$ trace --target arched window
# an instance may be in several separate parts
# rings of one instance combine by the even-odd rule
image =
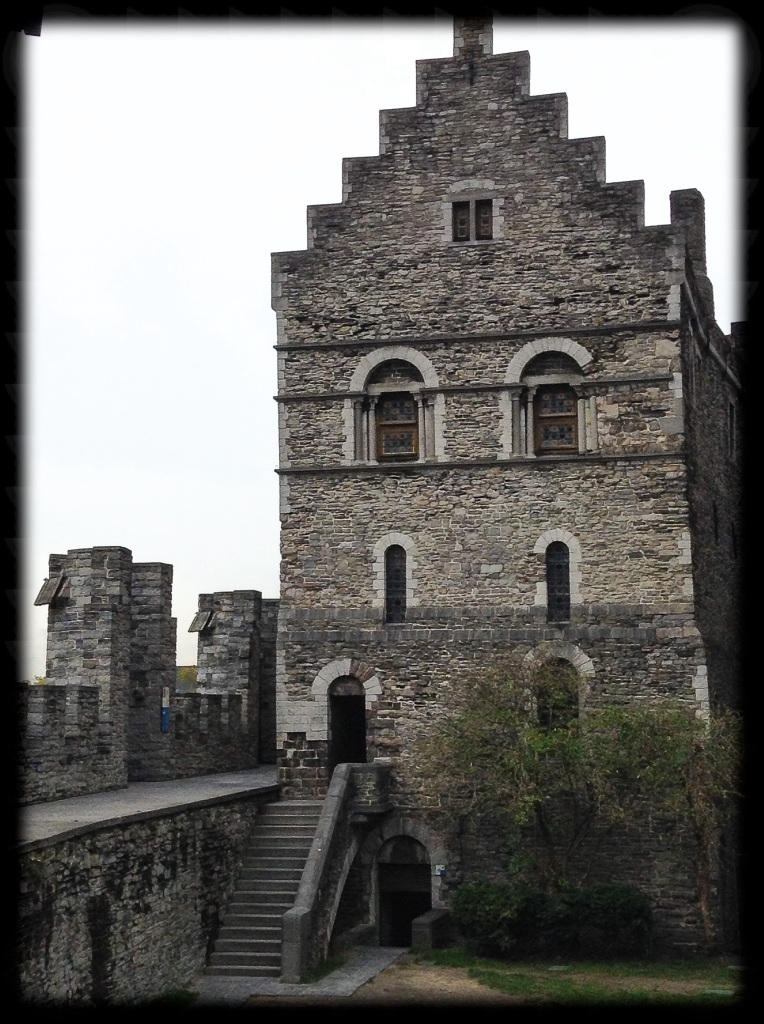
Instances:
[[[547,622],[567,621],[570,619],[570,567],[569,550],[566,544],[556,541],[547,546],[546,555]]]
[[[536,456],[577,453],[581,448],[579,434],[579,410],[580,400],[575,388],[582,375],[581,368],[572,357],[563,352],[551,350],[541,353],[530,360],[523,369],[521,381],[526,387],[523,399],[525,410],[524,414],[528,427],[527,451],[532,448]]]
[[[554,658],[544,662],[536,668],[533,675],[538,719],[540,725],[547,729],[553,729],[567,726],[579,718],[579,677],[574,667],[565,658]]]
[[[438,377],[429,359],[417,350],[405,345],[393,345],[378,349],[360,358],[349,382],[348,390],[350,394],[343,404],[344,434],[343,461],[352,464],[362,463],[385,466],[394,463],[412,463],[438,461],[444,457],[444,429],[445,398],[441,392]]]
[[[389,546],[385,552],[385,622],[392,623],[401,623],[405,621],[406,613],[406,551],[402,546],[395,544]]]

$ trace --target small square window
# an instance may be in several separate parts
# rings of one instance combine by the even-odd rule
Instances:
[[[452,204],[452,237],[454,242],[461,242],[475,240],[490,240],[493,236],[493,200],[489,199],[456,202]]]

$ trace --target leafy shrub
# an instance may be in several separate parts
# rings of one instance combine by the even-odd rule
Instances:
[[[524,891],[515,886],[485,882],[479,882],[460,886],[455,893],[452,905],[452,913],[458,929],[466,945],[477,952],[487,955],[504,954],[509,952],[513,945],[512,926],[519,907],[526,895]]]
[[[567,889],[558,895],[550,895],[523,885],[497,884],[482,882],[460,887],[455,894],[452,907],[453,916],[464,942],[472,949],[483,954],[519,957],[560,956],[598,957],[643,955],[649,952],[652,919],[650,902],[644,894],[632,886],[614,884]]]
[[[629,956],[649,953],[652,927],[652,913],[650,901],[644,893],[632,886],[620,884],[603,884],[586,888],[574,889],[564,894],[563,899],[569,911],[569,917],[574,929],[576,946],[583,954],[601,957],[606,956]]]

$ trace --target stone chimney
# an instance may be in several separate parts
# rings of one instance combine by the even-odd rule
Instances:
[[[478,16],[474,15],[467,18],[454,18],[454,45],[453,56],[491,56],[493,52],[493,20],[491,14]]]

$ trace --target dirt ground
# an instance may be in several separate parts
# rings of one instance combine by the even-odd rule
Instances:
[[[470,977],[466,968],[444,967],[420,963],[410,954],[405,954],[388,968],[355,991],[352,995],[341,999],[316,999],[312,1005],[325,1004],[350,1009],[352,1004],[363,1003],[368,1006],[407,1005],[424,1006],[442,1004],[490,1007],[533,1004],[535,1000],[509,995],[487,988]],[[604,975],[595,978],[590,975],[584,977],[566,973],[566,979],[595,982],[614,988],[646,988],[680,994],[695,994],[707,987],[702,982],[636,978],[615,978]],[[270,1007],[305,1006],[305,998],[275,997],[252,997],[247,1006]]]
[[[436,1004],[440,1003],[449,1004],[459,1003],[485,1005],[516,1005],[523,1000],[485,987],[469,976],[466,968],[443,967],[415,963],[411,957],[405,955],[384,971],[359,988],[354,994],[348,997],[349,1001],[376,1004]]]
[[[470,978],[466,969],[417,964],[410,955],[405,954],[399,959],[348,997],[307,999],[303,997],[286,997],[256,996],[247,1001],[246,1007],[296,1007],[307,1004],[318,1005],[347,1006],[356,1003],[371,1005],[452,1004],[499,1005],[518,1005],[522,1000],[489,989]]]

